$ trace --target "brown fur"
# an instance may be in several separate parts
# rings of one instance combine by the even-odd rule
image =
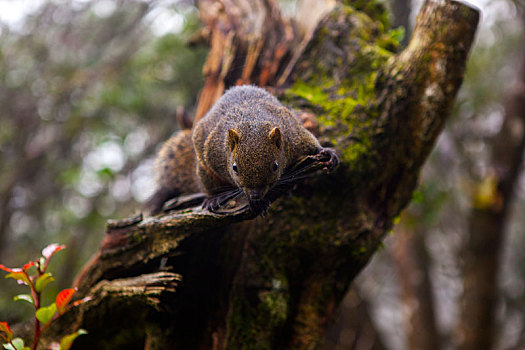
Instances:
[[[196,123],[193,133],[193,142],[197,159],[196,163],[198,176],[209,196],[213,196],[227,188],[240,188],[250,200],[262,200],[266,194],[279,180],[285,169],[307,155],[317,154],[322,148],[316,138],[304,128],[299,120],[271,94],[260,88],[252,86],[242,86],[230,89],[220,98],[207,115]],[[234,164],[238,171],[234,170]]]
[[[160,211],[164,202],[168,199],[181,194],[204,191],[209,195],[203,206],[211,210],[216,210],[229,199],[244,193],[248,198],[252,210],[258,214],[266,211],[271,202],[264,197],[279,181],[285,169],[307,156],[325,152],[330,154],[334,159],[332,165],[337,165],[337,158],[333,150],[322,148],[316,138],[304,128],[300,120],[271,94],[260,88],[252,86],[233,87],[223,95],[206,115],[195,124],[191,137],[188,130],[182,131],[167,141],[160,151],[157,158],[157,181],[159,188],[148,204],[153,214]]]
[[[153,215],[161,211],[164,202],[179,195],[202,192],[199,182],[195,173],[195,154],[192,146],[191,137],[191,130],[181,130],[164,143],[157,155],[155,169],[157,188],[156,192],[151,197],[146,204],[146,211]]]

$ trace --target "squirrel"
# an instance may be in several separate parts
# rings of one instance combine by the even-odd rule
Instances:
[[[145,207],[147,212],[152,215],[160,212],[165,202],[171,199],[181,195],[201,192],[203,191],[196,176],[195,169],[195,154],[191,139],[191,129],[182,129],[164,143],[156,156],[155,165],[155,181],[157,188],[155,192],[147,201]]]
[[[273,198],[272,192],[283,192],[290,189],[290,184],[301,172],[295,166],[308,156],[317,155],[321,157],[323,169],[332,170],[340,163],[334,149],[322,147],[314,135],[304,128],[300,120],[275,97],[264,89],[249,85],[232,87],[217,101],[204,117],[194,124],[193,130],[183,130],[167,141],[161,149],[157,157],[157,177],[158,189],[148,203],[152,213],[158,213],[165,201],[178,195],[203,191],[207,194],[202,207],[215,212],[229,200],[245,194],[251,211],[257,215],[265,215]]]

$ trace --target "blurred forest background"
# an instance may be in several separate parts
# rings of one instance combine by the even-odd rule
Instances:
[[[199,26],[198,12],[192,0],[162,0],[145,2],[134,0],[32,1],[0,0],[0,263],[13,267],[39,256],[41,248],[52,242],[66,243],[67,249],[56,256],[53,266],[57,280],[50,292],[69,286],[78,270],[97,249],[107,219],[127,217],[139,210],[143,201],[153,192],[153,157],[158,146],[179,128],[175,119],[183,112],[192,116],[196,98],[202,83],[202,67],[207,51],[206,44],[196,39]],[[484,14],[454,113],[423,171],[418,191],[381,250],[359,277],[342,305],[339,319],[327,336],[327,349],[417,349],[478,348],[525,349],[525,215],[525,176],[521,171],[525,141],[523,125],[525,118],[525,4],[517,0],[475,1]],[[11,299],[21,291],[13,282],[0,280],[0,319],[11,322],[25,319],[31,308]],[[392,0],[384,4],[392,9],[392,25],[406,27],[406,42],[420,2],[404,0]],[[283,11],[291,16],[310,17],[314,1],[282,0]]]

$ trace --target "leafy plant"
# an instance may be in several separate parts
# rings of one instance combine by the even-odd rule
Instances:
[[[65,248],[65,245],[51,244],[42,250],[42,256],[37,260],[28,262],[21,268],[8,268],[0,263],[0,269],[9,272],[5,277],[14,279],[20,284],[27,285],[30,289],[30,294],[21,294],[14,297],[14,300],[22,300],[30,303],[35,309],[35,327],[32,350],[36,350],[42,334],[48,327],[68,310],[91,299],[88,297],[69,304],[77,288],[65,289],[58,293],[54,302],[47,306],[41,306],[41,296],[43,291],[49,283],[54,282],[54,277],[47,269],[49,262],[53,255]],[[10,328],[8,322],[0,322],[0,339],[4,342],[3,347],[8,350],[30,350],[29,346],[25,346],[23,339],[14,336],[14,332]],[[61,340],[60,344],[56,343],[52,344],[52,349],[68,350],[77,336],[88,333],[84,330],[80,329],[73,333],[65,336]]]

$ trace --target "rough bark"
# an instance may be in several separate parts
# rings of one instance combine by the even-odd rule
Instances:
[[[464,249],[463,260],[463,292],[460,309],[461,313],[456,336],[459,349],[492,349],[496,343],[496,312],[499,295],[498,274],[509,211],[522,164],[525,150],[525,44],[523,47],[515,81],[506,96],[504,121],[501,130],[491,142],[492,155],[487,178],[482,182],[474,196],[469,221],[468,240]]]
[[[148,218],[138,216],[127,221],[110,223],[100,250],[78,279],[79,295],[95,295],[94,299],[76,314],[70,313],[54,330],[60,333],[73,324],[86,328],[91,335],[78,338],[77,348],[162,348],[187,349],[202,348],[225,349],[245,348],[314,349],[322,346],[326,330],[351,282],[372,256],[395,218],[411,197],[419,172],[448,116],[462,79],[468,53],[478,21],[478,11],[463,3],[451,1],[426,1],[408,48],[397,55],[392,51],[398,47],[387,29],[386,13],[379,3],[354,1],[339,3],[323,18],[310,38],[304,40],[293,31],[293,24],[282,19],[273,1],[202,1],[199,5],[209,33],[211,52],[205,68],[206,82],[199,102],[200,116],[226,87],[239,82],[271,86],[284,102],[303,111],[308,124],[316,114],[321,142],[333,145],[341,154],[342,164],[334,174],[309,178],[294,191],[294,196],[274,201],[267,216],[255,218],[248,212],[216,215],[195,207]],[[138,293],[107,294],[101,299],[95,292],[98,284],[108,280],[117,291],[120,283],[136,276],[153,273],[166,268],[172,275],[165,278],[181,286],[161,295],[162,303],[152,303]],[[112,336],[107,324],[129,319],[131,313],[138,313],[148,326],[143,328],[119,329],[117,337]]]
[[[202,20],[208,31],[208,39],[210,43],[210,52],[207,60],[203,68],[205,79],[204,87],[200,93],[195,119],[200,119],[223,93],[227,87],[234,85],[253,84],[260,86],[276,86],[280,75],[282,84],[291,68],[284,66],[300,53],[300,46],[301,37],[290,21],[282,17],[277,3],[272,0],[227,0],[223,1],[209,0],[198,0]]]

